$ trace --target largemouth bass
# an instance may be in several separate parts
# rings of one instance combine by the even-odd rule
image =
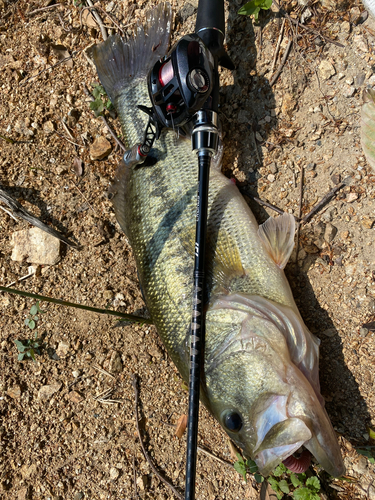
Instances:
[[[260,228],[237,188],[216,168],[212,168],[210,176],[207,247],[207,274],[206,335],[201,390],[201,400],[217,419],[233,441],[244,450],[244,454],[255,460],[261,472],[266,475],[283,460],[289,457],[304,445],[330,474],[340,477],[344,470],[337,439],[323,405],[318,378],[318,341],[307,329],[298,311],[283,271],[294,245],[294,218],[287,214],[276,219],[270,218]],[[198,162],[189,140],[177,138],[173,131],[164,131],[151,152],[156,164],[131,166],[120,163],[111,191],[117,218],[132,246],[147,307],[169,354],[185,381],[189,376],[189,334],[192,306],[196,198]],[[138,27],[135,38],[126,41],[115,35],[93,49],[93,56],[100,80],[119,114],[127,147],[142,142],[148,118],[136,105],[150,106],[146,78],[148,72],[159,58],[167,53],[170,33],[171,15],[170,6],[161,4],[148,14],[145,27]]]

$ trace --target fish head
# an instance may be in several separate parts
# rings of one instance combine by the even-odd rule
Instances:
[[[309,450],[324,469],[334,476],[342,476],[344,468],[336,436],[322,403],[322,398],[317,391],[319,387],[311,375],[317,373],[317,355],[316,340],[301,323],[312,338],[306,337],[303,354],[294,347],[301,332],[296,332],[295,327],[302,321],[295,311],[262,298],[237,294],[220,298],[213,302],[207,313],[206,328],[215,330],[206,335],[205,358],[205,392],[209,408],[233,441],[244,450],[245,455],[255,460],[261,473],[267,475],[278,465],[303,446]]]

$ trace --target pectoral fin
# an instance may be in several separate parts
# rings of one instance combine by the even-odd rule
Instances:
[[[290,214],[284,213],[283,215],[276,218],[271,217],[259,227],[258,234],[267,252],[281,270],[285,267],[294,247],[295,221],[294,217]]]

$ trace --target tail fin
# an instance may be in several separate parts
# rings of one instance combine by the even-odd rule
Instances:
[[[170,38],[170,34],[172,13],[170,4],[166,3],[158,6],[146,14],[146,26],[138,26],[135,37],[125,41],[118,35],[109,37],[105,42],[93,47],[92,52],[93,58],[100,80],[112,102],[116,100],[120,91],[134,79],[144,78],[160,57],[164,56],[167,52]]]

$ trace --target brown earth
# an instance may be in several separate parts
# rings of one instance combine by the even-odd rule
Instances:
[[[260,26],[236,13],[242,1],[230,3],[227,31],[227,48],[237,68],[235,72],[222,71],[221,107],[225,149],[223,171],[243,188],[293,214],[299,216],[301,169],[304,173],[302,215],[343,179],[346,184],[309,223],[301,225],[298,258],[294,255],[286,269],[298,305],[308,327],[321,339],[321,382],[327,410],[338,436],[350,481],[324,479],[323,498],[375,498],[374,466],[355,450],[372,444],[367,426],[375,426],[374,359],[375,271],[374,230],[375,176],[364,158],[359,139],[362,90],[375,83],[375,22],[370,18],[363,22],[362,3],[329,0],[309,2],[310,16],[303,21],[313,32],[287,22],[275,68],[279,66],[289,39],[294,42],[278,81],[271,87],[273,58],[282,23],[275,10],[262,16]],[[139,376],[140,422],[144,442],[158,469],[182,491],[184,486],[185,440],[174,437],[174,424],[187,410],[187,393],[154,328],[147,325],[116,328],[113,318],[45,303],[37,330],[44,344],[36,363],[18,360],[15,341],[30,337],[24,321],[34,300],[1,293],[0,370],[0,499],[27,499],[134,498],[134,474],[139,498],[166,499],[175,497],[152,472],[141,451],[136,430],[132,374]],[[130,313],[144,308],[131,249],[116,221],[111,204],[104,195],[121,155],[100,118],[95,118],[83,89],[97,82],[96,73],[83,51],[103,38],[94,20],[87,18],[80,29],[80,2],[62,2],[48,10],[33,12],[52,3],[0,0],[0,134],[16,141],[13,145],[0,138],[0,184],[28,210],[82,245],[81,251],[64,246],[58,264],[41,267],[39,274],[13,285],[19,289],[93,306],[110,308]],[[232,467],[199,452],[197,468],[197,499],[236,499],[259,498],[259,487],[250,475],[246,484]],[[28,263],[12,261],[11,234],[30,226],[0,211],[0,285],[5,286],[28,274]],[[199,445],[225,461],[233,462],[225,433],[203,407],[200,413]],[[149,1],[102,1],[98,3],[130,34],[136,19],[142,20]],[[194,30],[196,0],[175,3],[174,40]],[[112,143],[112,151],[103,161],[90,159],[90,146],[99,135]],[[295,1],[284,3],[294,21],[307,10]],[[249,201],[260,222],[274,213]],[[76,176],[73,162],[78,157],[85,163],[83,176]],[[115,24],[99,10],[109,30],[117,31]],[[110,402],[95,397],[110,388]],[[72,59],[55,66],[67,49]],[[118,121],[106,115],[113,128],[120,132]]]

